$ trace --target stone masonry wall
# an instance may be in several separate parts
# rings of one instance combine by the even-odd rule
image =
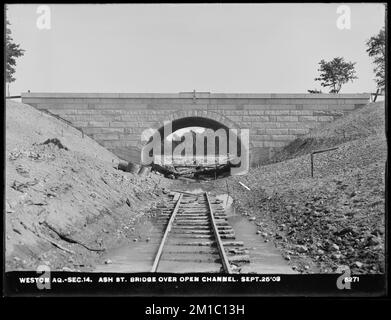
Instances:
[[[151,128],[158,129],[163,125],[163,121],[172,120],[188,117],[194,118],[195,125],[199,117],[215,120],[230,128],[250,128],[250,160],[252,165],[256,165],[260,160],[269,158],[274,152],[299,136],[307,133],[312,129],[331,121],[369,102],[369,94],[341,94],[337,95],[325,94],[214,94],[203,93],[171,94],[88,94],[66,93],[23,93],[21,101],[37,108],[47,110],[67,120],[117,155],[125,160],[136,162],[140,162],[141,143],[140,134],[146,129]]]

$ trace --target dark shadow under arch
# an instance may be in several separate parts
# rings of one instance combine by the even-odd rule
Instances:
[[[229,132],[230,128],[220,122],[213,119],[202,117],[185,117],[177,119],[171,121],[172,129],[171,134],[178,130],[189,127],[203,127],[209,129],[211,129],[215,131],[219,129],[224,129],[227,134],[227,139],[229,136]],[[241,153],[241,144],[240,137],[236,136],[237,143],[238,157]],[[161,126],[158,130],[162,138],[162,142],[165,140],[166,136],[164,136],[164,126]],[[152,141],[152,137],[151,137],[148,143]],[[163,147],[162,150],[162,156],[163,154]],[[236,128],[231,128],[234,129]],[[229,148],[228,151],[229,153]]]

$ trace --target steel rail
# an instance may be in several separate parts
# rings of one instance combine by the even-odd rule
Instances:
[[[222,262],[223,268],[226,273],[231,274],[231,267],[229,262],[219,233],[218,230],[210,201],[209,197],[208,192],[205,192],[206,197],[208,204],[209,209],[209,213],[211,218],[213,232],[216,240],[218,249]]]
[[[171,229],[177,213],[179,208],[180,204],[183,194],[181,193],[177,201],[167,226],[161,242],[152,267],[151,272],[156,272],[156,271],[158,267],[165,243],[168,235]]]

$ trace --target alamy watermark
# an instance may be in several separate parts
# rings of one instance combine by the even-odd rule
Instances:
[[[38,278],[36,282],[37,287],[39,290],[50,289],[51,289],[51,268],[47,265],[39,265],[36,270],[37,274],[41,274]]]
[[[351,10],[350,6],[346,5],[341,5],[337,7],[337,14],[339,14],[339,17],[337,18],[336,25],[338,29],[343,30],[345,29],[350,30],[351,28]]]
[[[336,283],[338,289],[341,290],[350,290],[351,288],[351,271],[349,267],[347,266],[339,266],[337,270],[335,271],[338,273],[342,273],[341,276],[338,277]]]
[[[145,129],[141,135],[141,142],[146,143],[141,152],[141,164],[146,166],[154,163],[158,160],[163,165],[168,164],[172,164],[172,159],[179,158],[193,160],[200,160],[209,163],[220,163],[224,158],[230,165],[231,175],[243,175],[248,173],[249,167],[249,129],[225,129],[221,128],[217,130],[206,129],[202,132],[186,132],[180,138],[184,137],[184,141],[182,141],[173,148],[172,139],[167,139],[167,137],[172,136],[172,122],[166,120],[162,130]],[[215,144],[218,139],[218,145]]]
[[[51,28],[51,10],[49,6],[47,5],[40,5],[39,7],[38,5],[36,12],[39,16],[38,16],[36,21],[36,25],[39,30],[50,30]]]

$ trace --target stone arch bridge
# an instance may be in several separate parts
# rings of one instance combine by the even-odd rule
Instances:
[[[215,129],[220,127],[241,129],[248,128],[250,132],[250,164],[255,165],[261,161],[268,159],[278,150],[300,136],[308,133],[312,129],[342,116],[368,103],[371,95],[365,94],[232,94],[190,93],[168,94],[109,93],[22,93],[22,102],[41,110],[46,110],[70,122],[99,143],[124,160],[140,163],[141,145],[141,133],[148,128],[160,129],[165,121],[173,121],[173,132],[178,129],[191,126],[200,126]]]

